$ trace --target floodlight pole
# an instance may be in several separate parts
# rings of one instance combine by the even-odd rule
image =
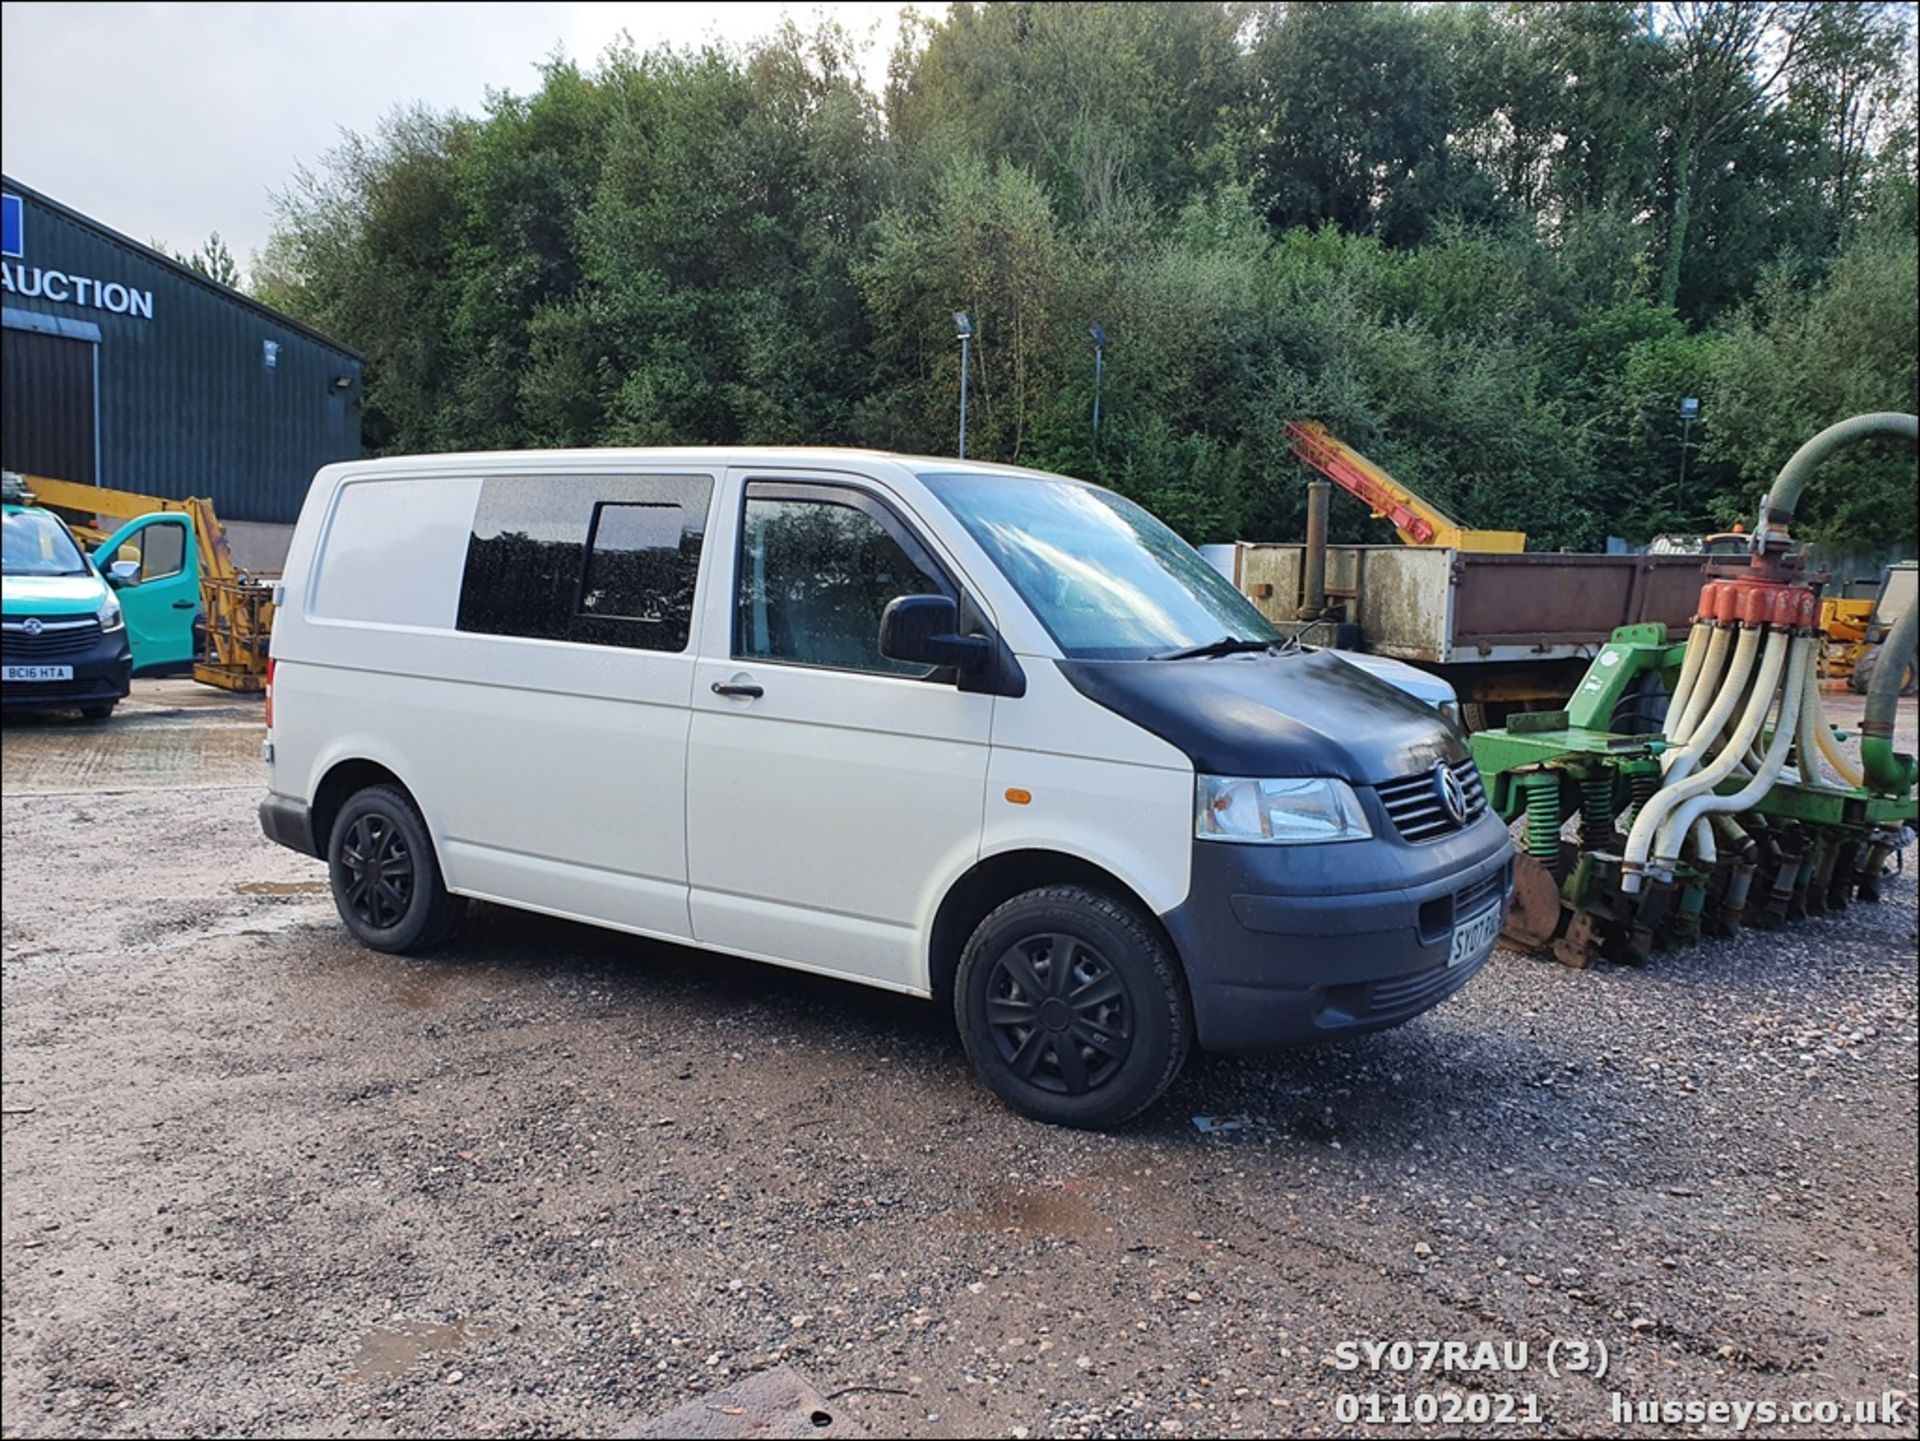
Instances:
[[[955,312],[953,318],[961,349],[961,374],[960,379],[958,457],[964,459],[966,454],[967,411],[970,346],[973,330],[972,324],[966,312]]]
[[[1104,356],[1107,340],[1103,327],[1096,323],[1090,326],[1090,333],[1094,341],[1095,355],[1095,378],[1092,409],[1092,433],[1096,450],[1099,442],[1100,410]]]
[[[1689,397],[1682,400],[1680,410],[1683,428],[1682,446],[1679,466],[1678,489],[1684,492],[1691,429],[1699,411],[1699,402],[1697,398]]]

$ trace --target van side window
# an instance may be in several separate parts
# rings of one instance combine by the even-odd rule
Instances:
[[[141,568],[139,577],[142,582],[154,581],[177,575],[185,569],[186,528],[184,524],[168,521],[159,521],[145,527],[138,535],[138,554],[125,558],[138,559]]]
[[[900,595],[956,594],[918,544],[874,502],[854,491],[836,490],[754,482],[747,488],[739,562],[734,653],[737,657],[906,676],[929,675],[927,667],[882,657],[878,644],[880,620],[887,604]]]
[[[672,652],[685,651],[689,637],[696,579],[712,482],[703,476],[582,477],[497,477],[484,481],[469,543],[456,626],[463,631]]]

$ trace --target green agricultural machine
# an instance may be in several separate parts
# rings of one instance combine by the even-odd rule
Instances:
[[[1636,963],[1661,950],[1877,898],[1892,855],[1915,837],[1917,762],[1892,746],[1901,665],[1882,665],[1869,692],[1856,760],[1827,718],[1817,681],[1819,592],[1827,577],[1809,572],[1789,533],[1795,504],[1811,471],[1841,446],[1872,437],[1917,438],[1916,416],[1885,413],[1859,416],[1827,428],[1797,451],[1773,482],[1745,556],[1708,558],[1699,608],[1686,639],[1675,642],[1660,624],[1626,625],[1601,649],[1565,710],[1516,715],[1508,726],[1469,737],[1497,812],[1525,829],[1505,935],[1514,943],[1580,967],[1596,957]],[[1897,622],[1885,643],[1889,658],[1914,654],[1920,606]]]

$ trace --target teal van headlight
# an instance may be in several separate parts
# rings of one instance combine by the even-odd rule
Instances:
[[[111,633],[124,628],[124,617],[121,605],[116,597],[110,594],[102,601],[95,615],[104,633]]]

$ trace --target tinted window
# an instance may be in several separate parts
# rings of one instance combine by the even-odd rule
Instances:
[[[876,506],[846,492],[831,492],[817,499],[796,498],[792,487],[748,487],[740,557],[735,652],[738,657],[900,675],[925,675],[927,667],[883,658],[878,645],[880,618],[888,602],[901,595],[954,594],[918,546]]]
[[[589,538],[579,610],[583,616],[631,619],[665,626],[669,614],[680,615],[679,634],[684,645],[687,616],[691,615],[693,570],[684,563],[685,512],[679,504],[604,502],[596,506]]]
[[[504,477],[484,482],[469,543],[457,623],[460,630],[666,651],[684,651],[689,637],[695,581],[712,481],[702,476],[650,477]]]

